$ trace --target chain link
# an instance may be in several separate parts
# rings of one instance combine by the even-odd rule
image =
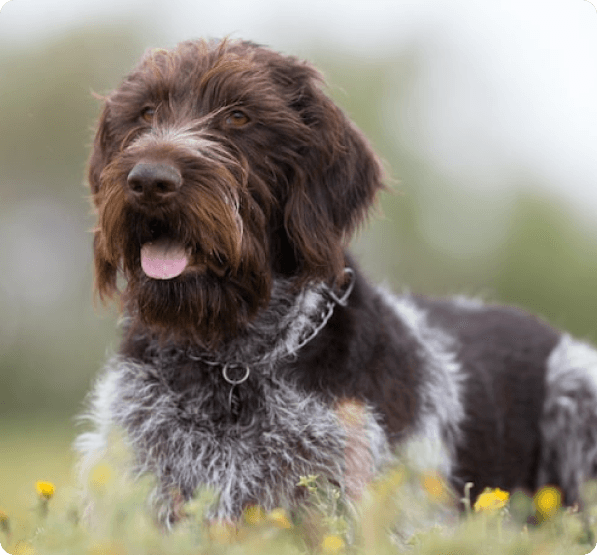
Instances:
[[[331,289],[326,289],[325,292],[330,298],[326,303],[326,308],[321,317],[321,322],[303,339],[295,346],[276,358],[281,359],[295,355],[302,348],[316,337],[327,324],[333,313],[336,305],[345,306],[355,284],[355,272],[350,268],[345,268],[344,273],[349,279],[348,285],[340,297]],[[199,361],[212,367],[222,366],[222,375],[225,381],[234,387],[245,382],[249,377],[252,366],[261,365],[268,363],[268,356],[264,357],[252,363],[230,362],[223,363],[219,361],[203,356],[193,355],[189,353],[189,357],[193,360]],[[230,378],[228,371],[232,368],[245,368],[245,374],[239,379]],[[273,356],[269,354],[269,359]]]

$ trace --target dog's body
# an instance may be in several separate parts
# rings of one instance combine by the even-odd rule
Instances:
[[[319,89],[317,73],[306,64],[245,42],[185,43],[173,51],[153,51],[106,101],[91,158],[89,178],[98,217],[95,241],[96,283],[101,296],[115,294],[118,269],[126,278],[123,344],[95,388],[90,415],[96,428],[77,440],[87,470],[107,448],[111,429],[121,428],[135,455],[133,474],[149,472],[157,477],[156,503],[163,522],[174,520],[174,498],[189,499],[198,485],[211,484],[220,494],[212,515],[236,518],[248,504],[291,507],[300,501],[305,489],[297,485],[302,476],[319,475],[336,483],[354,498],[376,471],[396,456],[443,474],[458,489],[471,480],[476,494],[487,486],[532,491],[547,483],[560,487],[568,504],[578,501],[581,482],[597,475],[597,352],[519,311],[463,299],[437,301],[411,296],[400,297],[369,285],[345,251],[346,242],[382,186],[380,165],[362,135]]]

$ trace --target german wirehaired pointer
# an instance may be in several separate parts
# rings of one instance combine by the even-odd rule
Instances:
[[[532,491],[547,483],[559,486],[567,503],[577,502],[582,482],[597,475],[597,351],[520,310],[463,299],[435,300],[408,295],[398,296],[368,283],[346,251],[347,243],[382,187],[382,167],[364,136],[321,90],[321,76],[311,65],[246,41],[188,41],[171,50],[150,50],[117,90],[106,96],[89,164],[89,182],[97,215],[94,243],[96,289],[104,300],[120,294],[124,314],[122,344],[95,385],[89,415],[95,428],[77,439],[84,470],[110,449],[110,430],[120,428],[135,457],[130,469],[133,476],[150,473],[158,480],[152,497],[160,520],[168,525],[176,519],[176,499],[189,499],[200,484],[211,485],[219,494],[210,514],[216,518],[237,518],[248,504],[293,508],[304,496],[300,476],[317,475],[335,482],[353,499],[382,466],[397,458],[441,473],[460,492],[465,482],[474,482],[473,496],[487,486]],[[123,275],[122,292],[117,288],[117,275]]]

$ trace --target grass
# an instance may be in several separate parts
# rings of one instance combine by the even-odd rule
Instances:
[[[145,509],[144,500],[152,484],[149,478],[133,485],[125,482],[111,466],[102,465],[92,472],[90,484],[96,506],[91,526],[85,523],[72,483],[70,444],[72,426],[47,424],[44,428],[27,422],[28,432],[23,434],[23,426],[16,426],[3,434],[0,449],[0,544],[8,553],[23,555],[180,555],[257,554],[270,555],[329,554],[382,555],[401,552],[425,555],[542,555],[553,554],[572,555],[589,553],[594,547],[597,530],[597,485],[589,484],[585,491],[586,506],[583,512],[559,506],[559,494],[556,489],[545,490],[533,500],[520,493],[513,495],[494,489],[476,500],[469,500],[465,492],[453,493],[432,473],[419,474],[403,467],[393,468],[373,483],[358,504],[346,506],[336,488],[313,477],[304,477],[301,482],[311,496],[306,510],[291,514],[281,508],[268,513],[257,507],[248,508],[239,523],[207,523],[202,514],[213,499],[213,494],[205,490],[198,491],[195,499],[185,506],[186,518],[169,533],[157,526]],[[449,508],[463,501],[468,508],[458,519]]]
[[[28,518],[35,500],[32,496],[35,492],[35,483],[41,479],[53,482],[59,492],[65,492],[73,482],[73,457],[71,446],[75,433],[73,422],[67,418],[46,418],[10,419],[4,416],[0,421],[0,509],[14,517],[14,521],[25,522]],[[0,538],[0,544],[5,545]]]

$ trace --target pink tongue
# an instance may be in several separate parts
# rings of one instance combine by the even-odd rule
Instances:
[[[182,244],[165,239],[150,243],[146,243],[141,248],[141,266],[146,275],[155,279],[170,279],[179,276],[184,270],[188,263],[188,254],[185,248]]]

